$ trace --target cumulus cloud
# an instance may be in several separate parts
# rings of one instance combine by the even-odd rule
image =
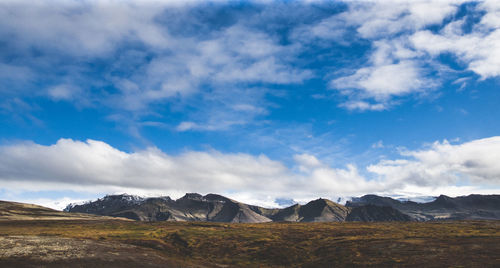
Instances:
[[[367,167],[368,171],[372,172],[383,178],[389,182],[398,182],[402,183],[411,182],[415,185],[423,187],[435,186],[433,187],[453,185],[460,183],[485,184],[500,185],[500,168],[497,163],[500,158],[500,137],[494,137],[476,140],[460,144],[451,144],[447,141],[433,143],[429,148],[413,151],[403,151],[401,155],[409,157],[409,159],[384,160],[376,164]]]
[[[348,2],[350,10],[340,15],[348,23],[357,27],[357,31],[362,38],[371,39],[377,39],[381,37],[390,37],[395,34],[405,31],[417,30],[430,25],[441,24],[445,18],[456,13],[460,4],[466,1],[454,0],[437,1],[427,0],[420,0],[416,1],[404,0],[385,0],[381,1],[366,1],[358,2],[356,1]]]
[[[175,197],[184,192],[216,193],[225,194],[237,199],[273,207],[275,198],[291,198],[305,201],[317,197],[350,196],[372,193],[394,194],[411,191],[415,194],[425,195],[437,190],[456,185],[457,181],[466,182],[465,186],[468,191],[479,189],[478,185],[491,184],[498,188],[500,184],[500,170],[497,163],[500,158],[500,136],[453,145],[446,141],[434,143],[431,147],[422,150],[402,152],[405,159],[385,160],[367,167],[367,171],[378,176],[370,179],[355,166],[350,164],[343,168],[333,168],[310,154],[294,155],[295,164],[291,167],[262,155],[257,156],[239,153],[223,153],[216,151],[187,151],[178,155],[169,155],[156,148],[150,148],[134,152],[123,152],[101,141],[89,140],[84,142],[61,138],[56,144],[47,146],[31,143],[12,144],[0,147],[0,180],[5,188],[28,190],[66,190],[94,192],[116,192],[169,194]],[[466,188],[454,188],[455,194]]]
[[[330,88],[337,90],[343,95],[347,96],[348,100],[340,105],[350,110],[383,110],[388,108],[395,103],[394,98],[411,94],[420,93],[424,93],[428,90],[436,88],[439,83],[434,79],[426,78],[426,72],[421,63],[418,59],[419,55],[416,51],[409,49],[406,40],[402,39],[391,40],[385,39],[373,42],[374,49],[369,58],[370,66],[358,68],[353,74],[336,78],[330,82]]]
[[[399,96],[420,90],[426,87],[425,79],[421,77],[418,66],[412,61],[401,61],[399,63],[360,68],[353,74],[349,76],[339,78],[331,81],[331,87],[339,90],[344,94],[351,95],[353,89],[362,89],[361,95],[372,97],[379,101],[384,101],[393,96]]]
[[[500,5],[490,2],[480,3],[480,10],[484,10],[486,13],[478,24],[474,25],[472,31],[469,33],[463,31],[465,21],[461,20],[449,24],[437,34],[427,30],[417,32],[409,37],[416,49],[424,51],[435,57],[443,53],[451,53],[457,57],[458,61],[466,65],[468,69],[479,75],[483,78],[496,77],[500,76],[500,24],[497,17],[500,13]]]
[[[312,198],[318,195],[325,196],[338,192],[351,192],[366,188],[371,183],[363,181],[355,167],[350,166],[346,169],[335,169],[327,167],[312,156],[298,156],[299,163],[315,169],[296,174],[280,162],[272,160],[263,155],[255,156],[244,154],[224,154],[216,151],[204,152],[189,151],[175,156],[166,154],[155,148],[129,153],[118,150],[103,142],[91,140],[84,142],[62,139],[53,145],[47,146],[30,143],[3,146],[0,150],[0,179],[3,184],[12,187],[16,185],[24,190],[31,190],[55,187],[59,189],[83,189],[89,191],[116,191],[139,192],[143,193],[154,192],[172,193],[197,191],[203,193],[212,192],[265,200],[269,197],[287,196],[291,195],[295,198]]]
[[[390,101],[402,96],[426,93],[430,90],[435,90],[444,78],[443,66],[437,58],[440,54],[450,53],[456,56],[457,61],[484,79],[500,75],[499,23],[498,16],[500,9],[498,1],[486,1],[476,2],[456,0],[442,1],[405,1],[390,0],[380,1],[347,2],[348,7],[346,11],[324,20],[313,27],[324,29],[328,21],[333,26],[340,23],[355,29],[359,38],[369,40],[373,46],[367,61],[364,65],[338,76],[331,81],[330,86],[349,98],[341,106],[354,110],[378,110],[365,105],[352,105],[355,104],[368,104],[368,98],[388,108],[395,103]],[[457,13],[464,3],[469,12],[463,17]],[[438,79],[429,77],[430,72],[437,72],[441,75]],[[468,18],[474,16],[481,18],[477,22]]]

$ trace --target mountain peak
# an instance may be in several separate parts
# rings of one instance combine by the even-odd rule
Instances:
[[[107,195],[102,199],[105,200],[121,200],[125,201],[134,202],[143,201],[144,199],[145,198],[136,195],[132,195],[124,193],[124,194],[111,195]]]
[[[452,200],[452,198],[448,196],[444,195],[440,195],[436,200]]]
[[[185,199],[201,201],[203,198],[204,197],[200,194],[196,193],[187,193],[182,197],[179,199]]]
[[[438,205],[449,208],[451,207],[455,207],[456,205],[454,201],[454,198],[452,198],[448,196],[444,195],[440,195],[435,201],[431,202],[431,204]]]
[[[214,201],[226,201],[230,200],[230,199],[221,195],[215,194],[210,194],[212,193],[205,195],[203,198],[207,200]]]
[[[315,200],[311,201],[305,205],[300,207],[299,212],[299,218],[302,218],[301,222],[302,221],[314,222],[319,221],[344,221],[349,210],[345,207],[327,199],[321,198]]]
[[[399,221],[416,220],[423,221],[441,219],[500,219],[500,195],[472,195],[453,198],[448,196],[442,195],[435,200],[427,203],[403,202],[387,197],[382,197],[375,195],[368,195],[358,198],[354,198],[345,206],[324,198],[313,200],[304,205],[297,204],[284,208],[265,208],[241,203],[218,194],[208,194],[204,196],[196,193],[188,193],[175,201],[167,197],[145,198],[127,194],[115,195],[108,195],[95,201],[79,205],[69,205],[66,210],[70,212],[79,212],[148,221],[208,221],[231,222],[253,222],[251,223],[274,221],[303,222],[340,222],[348,220],[363,221]]]

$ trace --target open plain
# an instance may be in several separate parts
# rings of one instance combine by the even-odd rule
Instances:
[[[355,266],[414,267],[498,267],[500,263],[500,221],[395,222],[389,223],[360,223],[356,222],[334,223],[277,223],[239,224],[196,222],[143,222],[103,219],[99,220],[16,220],[0,221],[0,266],[23,267],[61,267],[70,265],[74,267],[173,267],[351,267]]]

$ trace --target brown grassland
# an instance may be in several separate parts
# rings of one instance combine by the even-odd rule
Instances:
[[[145,266],[170,267],[304,267],[401,266],[424,267],[500,267],[500,221],[460,221],[393,223],[278,223],[238,224],[195,222],[140,222],[109,220],[74,220],[26,221],[10,220],[0,222],[0,266],[64,266],[125,267]],[[50,248],[44,245],[60,245],[61,248]],[[25,250],[31,246],[31,251]]]

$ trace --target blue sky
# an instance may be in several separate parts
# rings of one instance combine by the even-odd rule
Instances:
[[[500,193],[500,123],[500,79],[500,5],[495,1],[313,1],[213,2],[185,1],[107,1],[0,1],[0,199],[24,201],[59,207],[72,201],[96,198],[104,194],[124,192],[146,195],[170,195],[176,198],[186,192],[219,193],[247,202],[269,206],[279,205],[275,199],[294,199],[300,202],[319,197],[333,198],[374,193],[396,196],[459,195],[474,193]]]

